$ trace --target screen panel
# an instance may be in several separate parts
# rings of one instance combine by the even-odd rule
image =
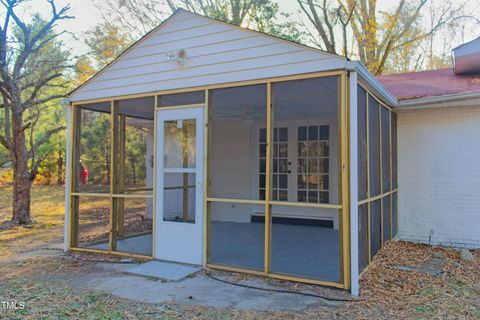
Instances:
[[[264,200],[266,173],[266,120],[267,88],[265,84],[210,90],[209,107],[209,162],[208,179],[210,183],[208,193],[208,197],[219,198],[256,200]]]
[[[381,128],[382,152],[381,156],[382,166],[382,193],[386,193],[386,192],[390,191],[391,187],[390,166],[390,112],[387,108],[383,107],[381,109]]]
[[[301,213],[304,208],[298,207],[287,207],[292,214],[292,218],[277,218],[273,214],[272,223],[271,248],[271,272],[274,273],[299,277],[305,277],[320,280],[336,282],[340,282],[340,263],[341,259],[340,236],[340,231],[332,225],[328,225],[326,221],[322,221],[322,216],[319,212],[316,217],[311,217],[308,219],[301,217],[293,218],[296,213]],[[272,212],[283,211],[281,206],[272,206]],[[330,209],[329,216],[332,217],[338,214],[338,210]]]
[[[369,263],[369,254],[368,231],[369,233],[368,226],[368,204],[363,204],[358,207],[358,229],[359,263],[359,273],[363,271]]]
[[[243,268],[252,270],[263,271],[264,267],[264,237],[265,233],[264,214],[265,205],[231,203],[209,202],[209,228],[210,236],[208,263],[233,267]]]
[[[109,246],[110,216],[110,199],[107,197],[80,196],[78,202],[78,220],[76,224],[78,227],[78,247],[96,249],[108,250]]]
[[[144,198],[114,198],[114,207],[121,212],[117,219],[117,226],[116,249],[117,252],[131,253],[148,256],[152,256],[152,228],[153,220],[152,213],[149,208],[151,200]]]
[[[398,203],[397,202],[398,192],[396,192],[392,194],[392,226],[393,232],[392,237],[395,237],[398,233],[398,206],[397,208]]]
[[[370,235],[371,257],[373,258],[381,248],[381,200],[377,200],[370,203]]]
[[[338,137],[339,81],[340,77],[336,76],[325,77],[279,82],[272,84],[273,122],[274,132],[272,195],[272,200],[295,202],[322,203],[338,203]],[[286,182],[287,188],[277,190],[282,181]],[[282,152],[282,147],[289,152]]]
[[[369,129],[369,156],[370,178],[370,196],[376,196],[380,194],[380,181],[381,177],[380,172],[380,136],[379,113],[379,104],[373,97],[369,95],[368,100],[368,107]]]
[[[110,173],[111,169],[110,156],[111,125],[110,123],[110,103],[104,103],[99,105],[76,107],[76,118],[74,146],[76,150],[76,156],[77,160],[74,164],[77,172],[76,183],[73,191],[87,193],[110,193]]]
[[[169,107],[183,105],[197,104],[201,104],[205,103],[205,91],[200,91],[189,92],[170,94],[162,95],[158,96],[157,107]]]
[[[367,141],[366,122],[366,118],[367,114],[366,105],[367,93],[361,86],[357,86],[357,95],[358,99],[357,104],[357,118],[357,126],[358,134],[357,132],[358,154],[358,199],[359,201],[367,198],[367,177]]]
[[[398,153],[397,146],[397,114],[392,112],[391,124],[392,128],[392,179],[393,189],[399,188],[398,187],[398,181],[397,176],[398,178],[397,161],[397,151]]]
[[[383,242],[387,241],[391,239],[392,239],[391,234],[391,195],[387,196],[385,196],[382,200],[382,232]]]

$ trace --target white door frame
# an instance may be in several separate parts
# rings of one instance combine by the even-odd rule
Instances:
[[[204,106],[197,107],[169,109],[163,110],[161,108],[157,110],[156,135],[157,139],[156,144],[156,186],[155,195],[156,207],[155,217],[154,258],[164,260],[200,265],[202,264],[203,254],[204,200],[204,128]],[[168,221],[164,221],[163,216],[164,194],[164,174],[169,172],[188,173],[195,173],[195,183],[196,187],[195,198],[195,223],[189,223]],[[196,164],[195,168],[164,168],[164,122],[170,120],[186,120],[188,119],[196,119]]]

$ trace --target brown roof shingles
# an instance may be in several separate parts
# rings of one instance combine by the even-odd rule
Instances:
[[[452,68],[434,70],[377,76],[378,80],[399,100],[408,100],[443,95],[467,93],[480,91],[480,74],[458,75],[454,73]]]

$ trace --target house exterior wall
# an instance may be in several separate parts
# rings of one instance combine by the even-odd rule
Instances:
[[[258,199],[259,186],[258,181],[259,164],[258,143],[259,139],[258,132],[261,126],[257,124],[248,125],[242,122],[228,121],[210,124],[211,127],[215,126],[215,132],[212,136],[212,145],[221,150],[222,154],[215,153],[215,149],[211,151],[210,156],[211,165],[209,175],[211,179],[211,193],[213,197],[230,198],[232,194],[239,199]],[[296,176],[296,128],[301,125],[328,124],[331,128],[332,136],[330,142],[331,155],[329,163],[329,187],[331,203],[338,203],[338,140],[334,132],[337,132],[337,120],[333,117],[327,117],[318,121],[310,120],[300,120],[288,122],[278,122],[276,127],[289,127],[289,134],[295,137],[289,140],[289,159],[293,162],[291,178]],[[272,210],[272,215],[282,217],[313,219],[332,220],[335,230],[339,227],[338,211],[330,209],[274,206]],[[254,205],[250,206],[251,211],[246,211],[244,206],[233,206],[228,203],[219,203],[212,210],[212,219],[218,221],[226,221],[242,223],[251,223],[251,215],[258,214],[264,214],[264,205]],[[297,186],[295,178],[288,186],[292,197],[289,201],[296,201]]]
[[[398,113],[398,168],[399,190],[398,200],[399,220],[399,239],[444,245],[474,247],[480,247],[480,106],[476,107],[450,108],[410,111]]]
[[[114,62],[98,74],[85,85],[76,90],[70,97],[73,102],[82,100],[97,99],[147,93],[164,90],[177,89],[290,75],[345,68],[346,60],[340,57],[231,25],[185,11],[178,11],[163,24],[129,49]],[[176,61],[179,50],[185,50],[186,57],[181,63]]]
[[[251,188],[250,184],[252,165],[250,158],[250,132],[249,127],[240,122],[211,123],[210,127],[216,133],[212,135],[211,144],[223,152],[219,154],[214,149],[210,151],[209,158],[210,162],[209,171],[211,182],[210,190],[213,197],[223,197],[223,195],[235,195],[236,198],[243,199],[250,199]],[[226,221],[242,223],[249,223],[252,212],[246,212],[244,206],[236,206],[229,203],[219,203],[215,208],[211,208],[212,220],[217,221]],[[258,210],[262,210],[262,206],[258,206]]]

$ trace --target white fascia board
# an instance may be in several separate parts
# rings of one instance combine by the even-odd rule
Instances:
[[[380,81],[368,71],[368,69],[359,61],[347,61],[347,70],[354,71],[358,72],[359,77],[363,78],[369,86],[375,95],[376,94],[379,99],[382,100],[391,107],[397,107],[398,101],[396,97],[392,95]]]
[[[480,92],[473,92],[469,93],[465,93],[445,95],[430,97],[408,100],[401,101],[399,102],[397,110],[402,111],[412,110],[427,109],[441,108],[456,107],[471,107],[480,106]]]

